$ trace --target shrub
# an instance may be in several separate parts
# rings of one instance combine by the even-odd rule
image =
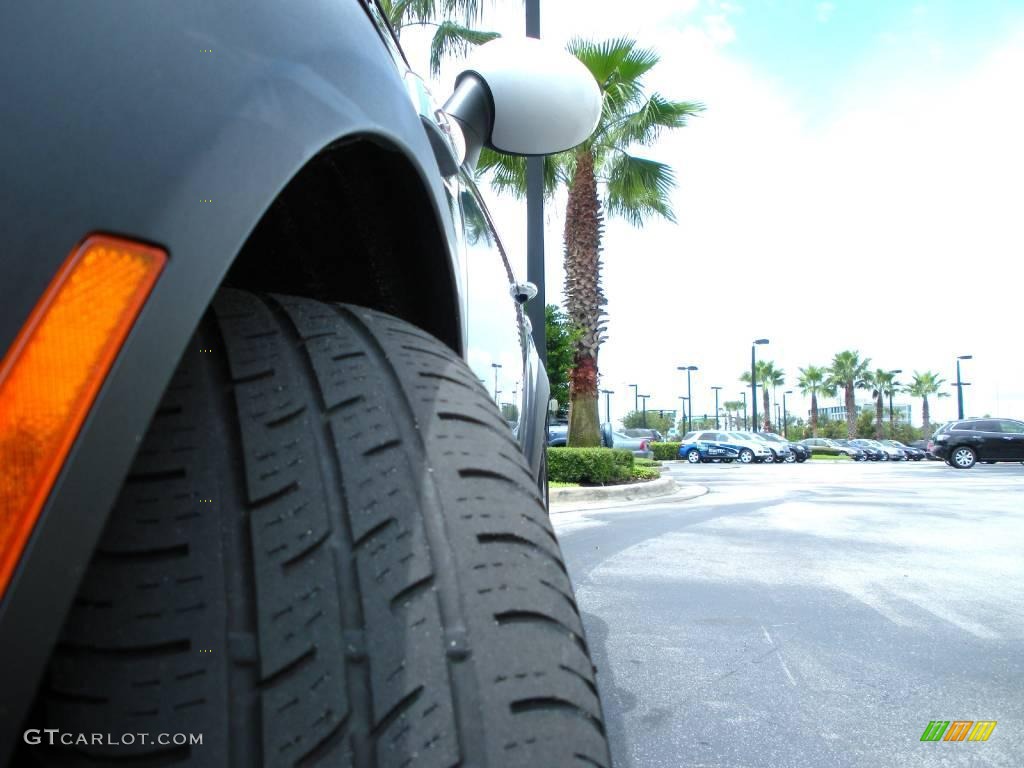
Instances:
[[[649,447],[653,452],[655,460],[671,460],[679,458],[679,454],[680,442],[650,442]]]
[[[621,449],[560,447],[547,449],[549,480],[558,482],[575,483],[602,484],[627,480],[632,476],[634,458],[632,452]]]
[[[655,467],[660,466],[660,462],[653,459],[641,458],[634,458],[634,467]]]
[[[660,472],[656,467],[640,466],[634,466],[632,473],[632,478],[636,480],[652,480],[660,477]]]

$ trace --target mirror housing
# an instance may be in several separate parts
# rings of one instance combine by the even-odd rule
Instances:
[[[595,129],[600,118],[602,103],[600,90],[590,71],[572,54],[552,44],[532,38],[499,38],[476,48],[470,58],[468,68],[458,76],[454,93],[445,104],[444,111],[453,117],[463,130],[467,146],[464,163],[475,166],[481,147],[486,146],[502,153],[517,155],[547,155],[571,149],[586,140]]]
[[[535,298],[539,291],[538,287],[533,282],[519,282],[510,286],[510,292],[512,296],[519,304],[524,305],[534,298]]]

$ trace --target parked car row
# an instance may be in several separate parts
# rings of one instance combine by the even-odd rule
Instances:
[[[745,464],[754,463],[801,463],[810,457],[810,451],[804,447],[771,433],[759,433],[735,431],[707,430],[687,433],[683,436],[678,454],[682,458],[691,463],[712,462],[730,463],[734,461]]]
[[[834,456],[846,456],[857,461],[919,461],[927,458],[927,453],[919,448],[907,445],[895,440],[809,438],[799,442],[814,452]]]

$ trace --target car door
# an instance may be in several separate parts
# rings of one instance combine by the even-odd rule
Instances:
[[[996,422],[1000,430],[1000,457],[1004,460],[1011,460],[1024,461],[1024,423],[1013,420],[1001,419]]]
[[[458,198],[464,236],[464,254],[467,344],[467,359],[470,367],[495,400],[514,433],[521,437],[524,418],[525,382],[528,387],[527,358],[529,333],[525,314],[522,307],[512,294],[515,278],[503,248],[495,233],[491,220],[471,179],[464,175],[460,180]]]
[[[998,461],[1006,458],[1006,451],[998,421],[994,420],[980,420],[972,423],[973,429],[969,434],[971,439],[967,442],[975,451],[979,460],[989,460]]]

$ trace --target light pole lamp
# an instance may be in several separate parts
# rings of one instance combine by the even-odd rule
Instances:
[[[634,413],[639,411],[639,405],[638,384],[630,384],[627,386],[634,389],[634,396],[635,400],[634,407]]]
[[[890,440],[895,438],[894,420],[893,399],[894,392],[898,384],[893,377],[889,382],[889,389],[888,393],[889,405],[890,431]],[[895,369],[888,371],[890,376],[895,377],[895,375],[903,372],[902,369]]]
[[[610,395],[615,393],[614,391],[606,389],[601,389],[601,393],[605,394],[606,398],[606,419],[607,423],[611,424],[610,407]]]
[[[752,431],[758,432],[757,417],[757,395],[756,390],[757,386],[756,375],[756,346],[761,345],[765,345],[769,343],[769,339],[757,339],[752,342],[751,353],[751,416],[752,414],[751,425]]]
[[[719,414],[719,391],[724,388],[720,386],[712,386],[711,389],[715,391],[715,415],[716,429],[720,429]]]
[[[698,370],[698,366],[689,365],[687,366],[677,366],[677,370],[685,370],[687,374],[687,400],[688,402],[687,431],[690,431],[692,426],[692,415],[693,411],[692,402],[691,379],[691,372]]]
[[[502,368],[502,364],[498,363],[492,363],[491,366],[494,370],[494,394],[495,400],[497,403],[498,391],[498,371]]]
[[[747,400],[747,395],[746,390],[742,390],[741,394],[743,402],[743,417],[744,431],[748,430],[748,423]]]
[[[639,399],[643,400],[642,424],[645,429],[647,427],[646,410],[646,405],[647,399],[651,396],[648,394],[643,395],[638,395]]]
[[[964,385],[961,379],[961,368],[960,361],[973,359],[973,355],[962,355],[957,357],[956,368],[956,378],[958,413],[958,419],[964,419],[963,387]]]
[[[782,431],[782,437],[788,440],[787,427],[788,422],[787,417],[787,409],[786,396],[794,393],[792,390],[786,390],[783,394],[783,408]]]

